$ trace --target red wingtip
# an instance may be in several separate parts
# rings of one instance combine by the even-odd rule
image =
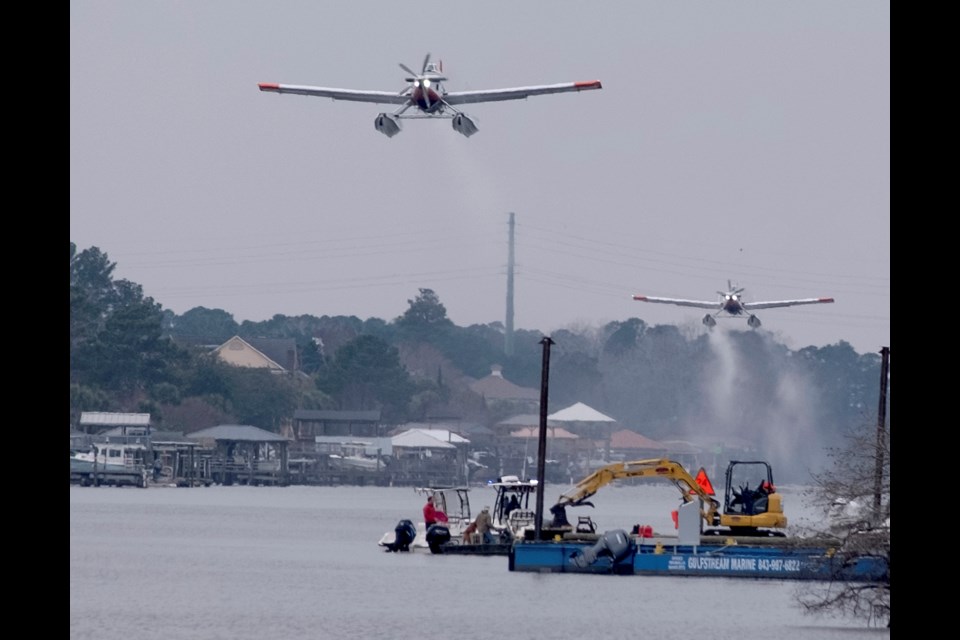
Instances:
[[[274,91],[279,90],[279,84],[273,83],[259,83],[258,86],[261,91]]]
[[[576,88],[581,89],[601,89],[602,87],[601,83],[598,79],[593,81],[577,82],[574,83]]]
[[[834,298],[830,297],[826,298],[820,298],[819,301],[823,303],[832,303],[834,302]]]
[[[633,295],[632,298],[633,300],[637,300],[642,301],[646,300],[646,296],[638,295]]]

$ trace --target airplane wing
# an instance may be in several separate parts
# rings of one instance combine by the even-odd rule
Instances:
[[[654,297],[638,295],[634,295],[632,299],[640,301],[659,303],[690,307],[709,309],[719,309],[721,305],[718,301],[702,301],[668,298]]]
[[[283,94],[293,94],[326,97],[336,100],[364,102],[382,104],[395,104],[400,105],[405,104],[409,101],[409,97],[396,92],[382,91],[356,90],[270,83],[260,83],[258,86],[261,91]]]
[[[801,305],[823,303],[834,303],[833,297],[825,297],[823,298],[815,298],[777,301],[773,301],[746,303],[742,303],[743,309],[748,310],[763,309]]]
[[[597,81],[575,82],[546,85],[488,90],[449,92],[444,95],[443,100],[452,105],[522,99],[532,96],[537,95],[598,89],[602,88],[601,82]]]

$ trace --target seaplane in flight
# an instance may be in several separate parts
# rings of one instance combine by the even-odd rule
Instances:
[[[741,287],[734,287],[728,279],[728,291],[717,291],[720,297],[719,301],[704,301],[635,295],[631,297],[637,301],[670,304],[680,306],[710,309],[718,309],[716,313],[705,315],[702,320],[703,324],[709,327],[716,326],[716,318],[727,317],[738,317],[747,316],[747,324],[752,328],[757,328],[761,326],[760,320],[750,312],[754,310],[812,304],[833,303],[834,299],[830,297],[813,298],[773,301],[751,302],[743,302],[741,295],[745,289]]]
[[[266,92],[324,97],[339,100],[399,105],[393,113],[379,113],[374,122],[376,130],[390,137],[400,132],[402,119],[428,119],[443,118],[450,119],[454,130],[468,137],[478,131],[476,120],[455,107],[464,104],[522,99],[536,95],[602,89],[601,81],[572,82],[556,84],[486,90],[447,92],[442,83],[448,79],[443,75],[442,62],[432,62],[428,53],[424,59],[420,73],[415,72],[403,63],[398,64],[409,76],[404,79],[410,84],[399,92],[360,90],[268,83],[259,83],[259,89]]]

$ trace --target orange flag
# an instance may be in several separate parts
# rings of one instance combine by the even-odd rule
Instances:
[[[715,492],[709,479],[703,467],[701,467],[696,475],[695,480],[700,487],[709,495],[715,495]]]

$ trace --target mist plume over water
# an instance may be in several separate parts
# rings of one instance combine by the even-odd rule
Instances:
[[[713,441],[727,449],[743,449],[771,463],[778,481],[807,482],[811,471],[820,467],[824,457],[816,429],[817,395],[810,381],[795,365],[788,350],[772,341],[766,332],[754,331],[734,333],[723,331],[711,331],[708,336],[709,358],[700,379],[703,396],[699,406],[699,414],[686,421],[688,434]]]

